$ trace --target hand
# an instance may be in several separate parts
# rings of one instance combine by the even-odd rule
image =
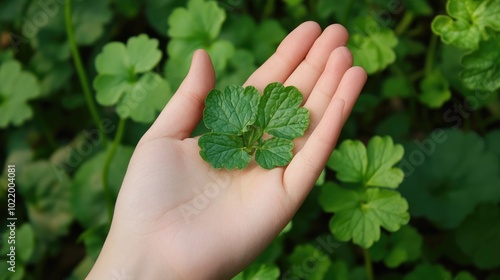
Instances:
[[[190,71],[174,96],[138,144],[130,163],[117,200],[112,226],[102,251],[88,279],[110,279],[117,271],[131,276],[135,279],[228,279],[242,270],[256,258],[291,219],[310,191],[323,168],[338,139],[343,123],[347,118],[366,80],[364,69],[352,66],[352,57],[345,45],[348,39],[347,30],[336,23],[323,30],[315,22],[305,22],[286,37],[272,56],[247,80],[246,85],[252,85],[261,91],[268,83],[277,81],[297,87],[304,95],[304,106],[310,110],[311,125],[305,136],[295,140],[294,157],[287,167],[265,170],[253,162],[243,170],[215,170],[200,157],[196,138],[190,138],[190,134],[202,116],[205,96],[216,84],[210,57],[202,49],[194,53]]]

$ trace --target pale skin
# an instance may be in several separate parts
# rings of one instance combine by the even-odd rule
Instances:
[[[245,84],[254,86],[262,92],[266,85],[276,81],[295,86],[304,94],[304,105],[310,112],[311,124],[305,135],[295,140],[294,157],[288,166],[266,170],[253,162],[243,170],[215,170],[199,156],[198,138],[190,138],[191,133],[202,117],[205,96],[215,85],[215,76],[210,58],[205,51],[199,50],[194,53],[190,71],[176,93],[138,144],[131,160],[117,200],[111,228],[101,253],[87,279],[114,279],[120,275],[125,279],[229,279],[249,265],[269,244],[292,218],[314,185],[336,143],[342,128],[366,80],[366,73],[361,67],[352,67],[352,57],[345,45],[348,40],[348,33],[342,25],[334,24],[322,31],[319,25],[313,22],[305,22],[292,31],[282,42],[275,53],[249,77]]]

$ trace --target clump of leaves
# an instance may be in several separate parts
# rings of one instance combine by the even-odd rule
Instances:
[[[212,132],[203,135],[199,140],[200,152],[201,157],[215,168],[242,169],[246,167],[255,153],[255,161],[265,169],[271,169],[275,167],[287,165],[292,160],[293,138],[302,137],[309,124],[309,113],[307,109],[300,107],[303,97],[299,90],[292,86],[285,87],[279,83],[271,83],[265,88],[262,97],[257,89],[251,86],[245,87],[232,85],[225,88],[223,92],[215,89],[210,92],[205,101],[206,107],[204,111],[203,121]]]

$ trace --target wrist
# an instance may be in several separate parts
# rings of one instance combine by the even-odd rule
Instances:
[[[116,235],[122,238],[115,238],[111,230],[96,262],[86,279],[88,280],[109,279],[178,279],[174,273],[170,272],[168,268],[162,266],[160,260],[153,253],[155,248],[149,248],[149,245],[142,240],[129,236],[123,239],[122,235]]]

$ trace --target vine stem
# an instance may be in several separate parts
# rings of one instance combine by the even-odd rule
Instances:
[[[365,268],[366,272],[367,280],[374,280],[374,277],[372,265],[370,254],[368,249],[363,248],[364,260],[365,264]]]
[[[412,12],[407,11],[404,15],[400,22],[398,24],[395,29],[395,34],[398,36],[404,33],[411,24],[413,22],[414,16]]]
[[[109,172],[112,160],[120,143],[124,133],[126,121],[126,119],[120,119],[116,133],[112,143],[106,155],[103,168],[102,179],[103,188],[105,196],[109,223],[111,223],[114,209],[114,203],[109,184]]]
[[[86,74],[84,69],[79,51],[77,47],[72,24],[71,5],[71,0],[65,0],[65,19],[66,31],[70,48],[75,66],[88,108],[94,122],[96,126],[102,134],[103,142],[104,146],[108,145],[107,144],[107,138],[104,132],[104,130],[99,113],[92,97],[91,91]]]
[[[426,76],[428,76],[432,74],[432,72],[434,65],[433,66],[434,61],[435,53],[437,45],[437,36],[433,34],[432,36],[431,34],[431,38],[427,54],[425,62],[425,69],[424,71]]]

